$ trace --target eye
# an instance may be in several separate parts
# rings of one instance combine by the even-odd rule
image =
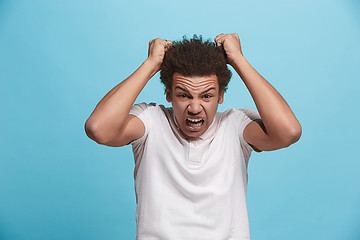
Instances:
[[[185,94],[179,94],[178,97],[183,98],[187,98],[187,95]]]
[[[203,95],[203,98],[208,99],[212,97],[210,94],[207,94]]]

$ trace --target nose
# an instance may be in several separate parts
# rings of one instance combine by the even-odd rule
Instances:
[[[194,99],[193,99],[188,106],[188,111],[189,115],[197,115],[201,113],[202,109],[201,103],[198,100]]]

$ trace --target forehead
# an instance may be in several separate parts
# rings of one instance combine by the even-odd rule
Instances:
[[[213,87],[217,90],[219,86],[217,77],[215,74],[206,76],[184,76],[178,73],[174,73],[173,78],[173,85],[172,83],[174,90],[177,86],[184,87],[190,90],[196,90],[206,88]]]

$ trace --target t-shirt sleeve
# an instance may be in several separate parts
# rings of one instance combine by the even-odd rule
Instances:
[[[243,149],[244,153],[250,156],[251,151],[255,150],[251,147],[251,145],[247,143],[244,139],[243,134],[245,128],[248,124],[254,120],[259,119],[261,119],[259,113],[252,109],[246,108],[235,108],[234,110],[236,114],[235,113],[236,118],[236,122],[238,130],[239,137],[242,149]]]
[[[145,131],[144,135],[140,138],[131,142],[132,145],[137,145],[144,142],[151,128],[152,121],[151,114],[151,107],[155,106],[153,104],[149,104],[142,102],[144,103],[141,103],[133,105],[129,113],[130,114],[135,116],[139,118],[143,123],[145,127]]]

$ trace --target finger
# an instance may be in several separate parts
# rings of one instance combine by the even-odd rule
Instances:
[[[226,34],[218,34],[217,37],[221,37],[222,36]]]
[[[223,45],[224,40],[225,42],[225,37],[222,36],[218,38],[217,39],[216,41],[218,47],[219,46]]]
[[[217,47],[218,45],[218,39],[217,36],[214,40],[214,41],[216,44]]]
[[[218,34],[215,39],[222,38],[223,37],[227,35],[225,34]]]
[[[153,43],[157,45],[162,44],[166,43],[165,42],[165,40],[158,38],[157,38],[153,40]]]
[[[220,39],[222,34],[220,34],[216,36],[214,40],[218,45],[219,39]]]
[[[167,50],[172,47],[172,44],[167,44],[165,47],[166,51]]]
[[[218,35],[215,39],[215,42],[218,47],[221,46],[222,42],[221,40],[221,36]]]
[[[163,47],[166,47],[168,40],[164,39],[161,39],[161,43]]]
[[[169,40],[164,40],[166,41],[165,44],[165,49],[169,49],[173,44],[173,42]]]

